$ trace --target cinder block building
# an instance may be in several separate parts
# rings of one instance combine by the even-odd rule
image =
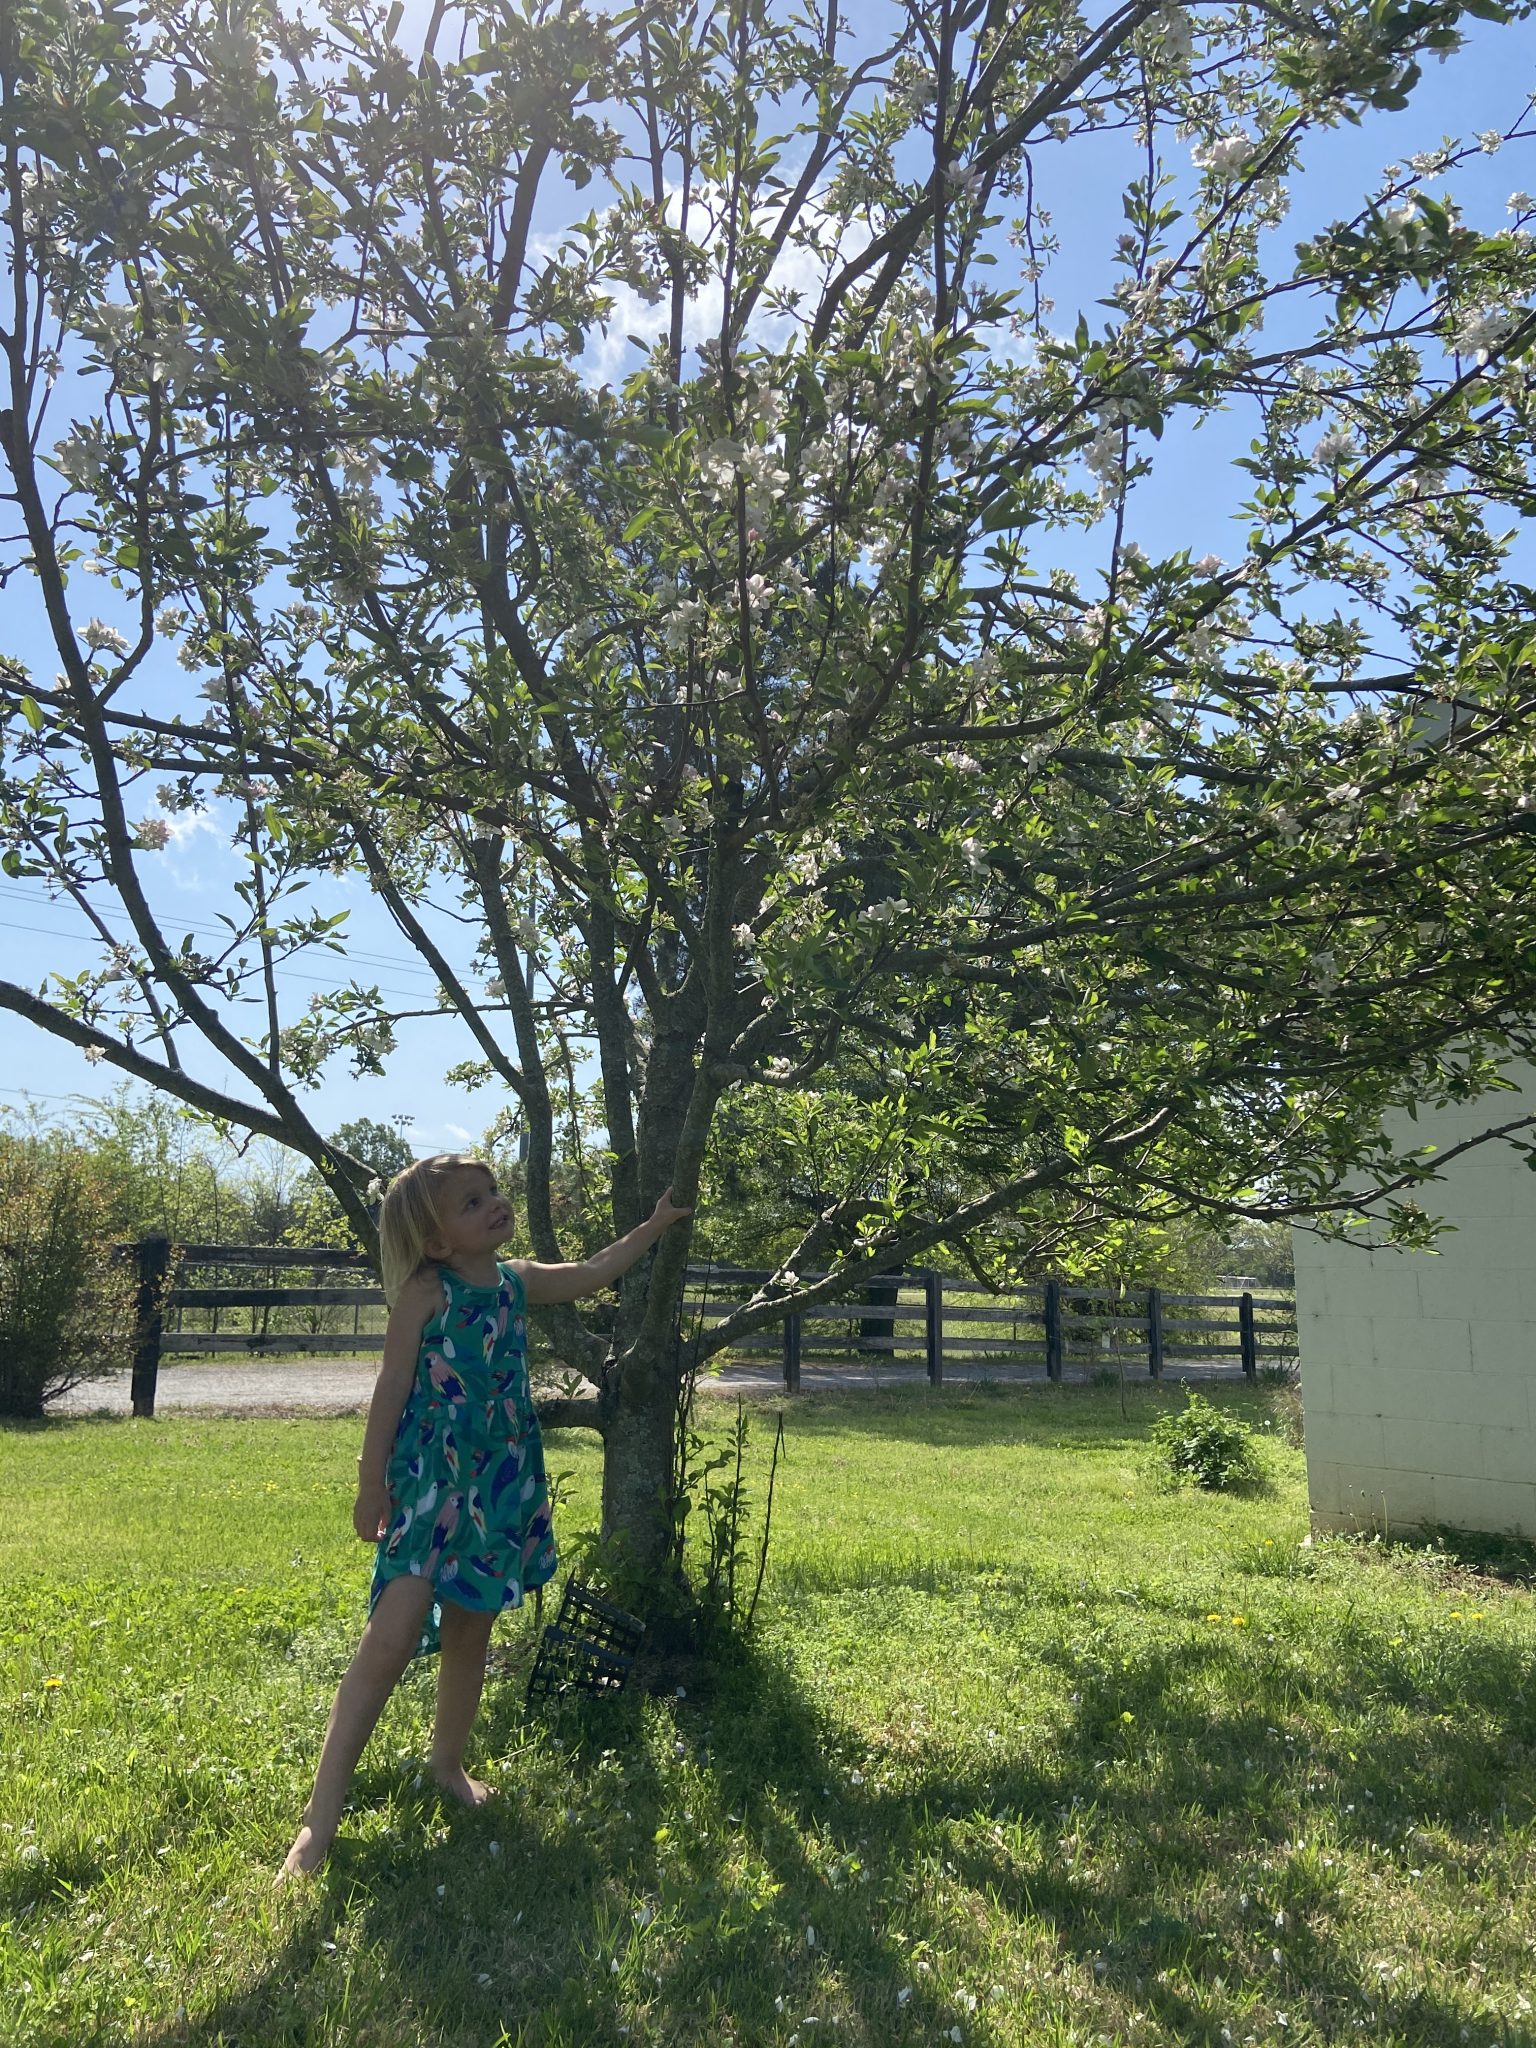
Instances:
[[[1423,1199],[1452,1226],[1435,1254],[1358,1249],[1295,1232],[1298,1333],[1311,1509],[1318,1529],[1383,1529],[1389,1534],[1435,1524],[1536,1537],[1536,1174],[1512,1146],[1495,1140],[1450,1161]],[[1536,1110],[1536,1070],[1512,1069],[1522,1091],[1430,1113],[1398,1126],[1410,1142],[1446,1150],[1492,1126]]]

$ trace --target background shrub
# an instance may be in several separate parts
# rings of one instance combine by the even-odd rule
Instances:
[[[40,1417],[48,1403],[78,1384],[131,1364],[136,1277],[131,1265],[113,1261],[109,1240],[107,1194],[79,1154],[58,1141],[0,1136],[0,1415]]]
[[[1260,1470],[1254,1433],[1243,1420],[1218,1408],[1201,1395],[1189,1389],[1184,1410],[1161,1415],[1150,1432],[1159,1463],[1175,1482],[1190,1482],[1206,1490],[1227,1491],[1256,1478]]]

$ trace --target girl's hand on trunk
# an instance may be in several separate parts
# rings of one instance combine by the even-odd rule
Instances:
[[[675,1223],[692,1215],[694,1211],[692,1206],[679,1206],[673,1201],[672,1190],[669,1186],[659,1199],[653,1214],[653,1219],[661,1224],[663,1229],[671,1227]]]

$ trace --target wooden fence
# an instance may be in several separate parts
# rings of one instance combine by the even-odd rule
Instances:
[[[788,1391],[800,1390],[803,1366],[831,1360],[922,1369],[936,1386],[948,1370],[1063,1380],[1109,1370],[1161,1377],[1167,1369],[1255,1376],[1263,1366],[1295,1364],[1294,1296],[1287,1294],[1182,1294],[1153,1288],[1075,1287],[1054,1279],[1001,1296],[981,1283],[929,1271],[865,1281],[866,1300],[825,1302],[788,1314],[730,1347],[731,1360],[776,1360]],[[139,1314],[132,1392],[134,1414],[152,1415],[159,1364],[163,1358],[306,1353],[354,1355],[377,1351],[385,1320],[385,1300],[364,1254],[320,1248],[183,1245],[155,1237],[119,1249],[138,1266]],[[690,1267],[684,1329],[690,1334],[735,1312],[769,1273],[755,1269]],[[304,1274],[308,1282],[281,1283],[279,1277]]]

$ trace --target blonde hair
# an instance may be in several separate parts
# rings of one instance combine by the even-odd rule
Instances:
[[[473,1166],[489,1175],[491,1171],[482,1160],[466,1154],[440,1154],[414,1161],[391,1180],[383,1199],[378,1221],[383,1289],[392,1307],[404,1286],[430,1262],[426,1249],[428,1242],[441,1233],[442,1219],[437,1200],[438,1191],[452,1172]]]

